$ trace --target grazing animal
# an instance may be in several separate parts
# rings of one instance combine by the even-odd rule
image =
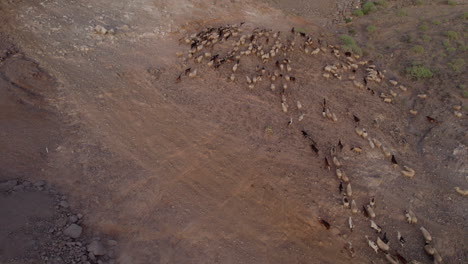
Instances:
[[[402,247],[406,242],[406,241],[401,234],[400,231],[397,231],[397,238],[401,245]]]
[[[372,219],[371,221],[371,228],[375,230],[377,233],[381,233],[381,231],[382,231],[380,226],[378,226]]]
[[[386,252],[390,250],[390,249],[389,245],[382,241],[383,240],[379,238],[381,237],[377,237],[377,244],[378,246],[381,250]]]
[[[430,243],[432,241],[432,237],[428,231],[423,227],[420,227],[420,229],[424,238],[426,241],[426,243]]]
[[[414,177],[415,173],[415,170],[410,168],[406,166],[403,166],[403,170],[400,172],[405,176],[410,178]]]
[[[330,229],[331,225],[325,220],[321,218],[319,218],[319,222],[328,230]]]

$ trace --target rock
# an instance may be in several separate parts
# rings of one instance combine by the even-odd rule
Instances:
[[[109,239],[108,241],[107,239],[107,245],[110,246],[115,246],[119,243],[117,241]]]
[[[62,218],[58,219],[56,223],[58,225],[56,226],[63,227],[67,224],[67,222],[66,218]]]
[[[13,190],[16,191],[23,191],[25,187],[22,185],[17,185],[13,187]]]
[[[8,191],[17,185],[18,182],[15,180],[11,180],[1,183],[0,184],[0,191]]]
[[[83,215],[79,213],[80,214],[77,214],[78,219],[82,219]]]
[[[106,248],[103,245],[100,241],[92,241],[87,247],[88,252],[89,252],[96,256],[101,256],[106,254],[107,252]]]
[[[68,208],[69,206],[68,202],[66,201],[61,201],[59,204],[60,206],[64,208]]]
[[[93,253],[89,252],[88,254],[88,258],[93,261],[97,260],[96,259],[95,255]]]
[[[68,220],[70,221],[68,222],[75,223],[78,221],[78,217],[75,215],[71,215],[73,216],[70,216]]]
[[[30,186],[31,184],[31,182],[27,181],[25,181],[21,184],[24,185],[26,187]]]
[[[63,232],[66,235],[73,238],[79,238],[82,232],[82,227],[76,224],[72,224],[66,228]]]
[[[45,181],[41,180],[40,180],[34,183],[35,188],[36,187],[42,187],[47,183]]]
[[[114,258],[115,256],[115,251],[113,250],[109,250],[107,254],[110,258]]]

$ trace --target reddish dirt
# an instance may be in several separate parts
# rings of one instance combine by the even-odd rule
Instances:
[[[118,263],[385,263],[385,255],[373,253],[364,236],[377,237],[362,212],[355,215],[341,206],[342,195],[338,191],[339,182],[334,173],[325,169],[324,158],[331,160],[328,150],[340,140],[345,146],[338,154],[352,182],[353,196],[359,207],[376,197],[376,222],[387,232],[391,247],[407,259],[430,263],[431,259],[423,252],[424,241],[418,227],[425,226],[434,237],[434,243],[447,263],[463,263],[466,259],[467,215],[466,198],[453,191],[455,186],[466,188],[467,155],[466,112],[461,120],[443,112],[437,119],[446,118],[441,124],[427,123],[422,115],[416,126],[402,98],[413,98],[417,93],[411,90],[390,104],[383,103],[378,94],[388,91],[389,85],[368,84],[377,94],[354,87],[351,81],[322,78],[323,66],[338,61],[331,53],[314,57],[296,50],[288,54],[297,81],[285,92],[291,110],[282,113],[280,91],[271,92],[266,81],[251,91],[243,79],[254,72],[257,62],[249,58],[242,61],[235,82],[227,82],[233,62],[216,70],[177,58],[175,52],[188,51],[187,45],[179,44],[179,39],[208,27],[244,23],[245,32],[258,27],[282,31],[286,39],[292,26],[303,28],[316,37],[333,44],[333,30],[323,30],[309,18],[293,15],[255,1],[141,1],[129,3],[118,1],[82,1],[73,4],[49,1],[44,3],[12,2],[0,4],[1,21],[0,106],[1,138],[0,179],[46,180],[68,196],[71,206],[84,213],[86,228],[118,238],[120,247]],[[356,125],[363,127],[389,147],[401,165],[407,165],[417,170],[414,179],[404,178],[398,169],[353,132]],[[184,77],[179,84],[174,81],[186,67],[198,67],[197,79]],[[321,117],[323,98],[339,120],[335,123]],[[410,208],[418,215],[418,225],[406,224],[403,211]],[[301,130],[306,130],[317,143],[318,155],[311,150],[309,141],[302,136]],[[409,86],[412,82],[390,69],[386,77],[394,77]],[[301,123],[297,120],[301,112],[293,106],[298,99],[303,103],[305,116]],[[104,35],[93,31],[98,24],[116,32]],[[399,230],[408,242],[402,248],[395,238]],[[353,233],[347,227],[347,220],[352,214],[355,226]],[[345,246],[352,242],[356,255],[352,258]],[[365,151],[360,155],[349,150],[360,145]],[[365,71],[361,66],[355,78],[362,81]],[[332,225],[328,231],[317,219],[324,219]],[[317,16],[315,22],[327,20],[327,16]],[[357,124],[353,120],[353,114],[362,120]],[[444,143],[442,148],[433,141]]]

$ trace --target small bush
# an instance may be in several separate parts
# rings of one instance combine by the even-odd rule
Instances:
[[[447,38],[451,40],[457,40],[459,37],[458,33],[454,31],[447,31],[446,34]]]
[[[457,2],[453,0],[448,0],[447,3],[447,4],[452,6],[457,5]]]
[[[421,0],[415,0],[413,1],[415,5],[421,5],[425,3]]]
[[[462,16],[463,19],[468,19],[468,12],[465,12]]]
[[[408,16],[408,12],[407,14],[406,10],[401,9],[397,11],[397,16],[399,17]]]
[[[349,23],[353,21],[352,20],[351,18],[345,18],[345,23]]]
[[[357,54],[362,55],[362,51],[357,45],[355,41],[351,36],[347,35],[341,35],[340,38],[341,42],[343,46],[342,47],[344,51],[348,51],[353,52]]]
[[[425,23],[423,23],[423,24],[419,26],[419,28],[421,31],[425,31],[429,29],[428,25]]]
[[[354,10],[352,13],[353,15],[357,17],[361,17],[364,16],[364,12],[360,9],[356,9],[358,10]]]
[[[439,20],[434,20],[433,19],[432,24],[436,25],[440,25],[442,22]]]
[[[362,7],[362,10],[365,15],[369,14],[371,12],[376,10],[375,4],[373,2],[367,1],[369,2],[364,3]]]
[[[414,65],[410,67],[407,67],[405,70],[408,75],[414,79],[418,80],[422,79],[431,78],[433,77],[433,75],[432,71],[428,68],[422,65]]]
[[[379,0],[375,1],[376,6],[377,5],[385,8],[388,7],[388,2],[384,0]]]
[[[407,43],[411,43],[413,40],[411,36],[407,34],[406,34],[401,37],[401,41]]]
[[[343,45],[356,45],[355,42],[355,40],[350,36],[346,35],[342,35],[340,38],[341,41]]]
[[[456,48],[454,47],[447,47],[446,50],[447,52],[451,53],[456,51]]]
[[[463,90],[462,93],[462,97],[466,99],[467,97],[468,99],[468,90]]]
[[[428,35],[424,35],[423,34],[422,39],[424,42],[428,42],[432,40],[432,39],[433,38]]]
[[[450,47],[451,45],[449,40],[444,40],[442,43],[444,47]]]
[[[465,60],[461,58],[460,58],[452,60],[450,63],[448,63],[449,68],[453,71],[457,73],[460,73],[465,65]]]
[[[355,35],[356,34],[356,30],[352,27],[349,27],[348,29],[348,33],[352,35]]]
[[[468,90],[466,85],[462,84],[461,84],[457,86],[459,87],[458,88],[461,90],[461,94],[463,98],[468,98]]]
[[[423,49],[425,48],[419,45],[415,45],[417,46],[413,46],[411,50],[413,50],[411,51],[417,54],[421,54],[424,53],[425,50]]]
[[[377,27],[373,25],[369,25],[367,28],[367,32],[370,33],[371,33],[375,32],[377,28],[375,28]]]

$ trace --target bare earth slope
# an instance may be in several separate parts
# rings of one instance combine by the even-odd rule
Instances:
[[[374,221],[388,234],[392,255],[400,254],[407,259],[433,263],[423,250],[424,240],[418,227],[423,226],[434,236],[434,245],[447,263],[463,263],[467,258],[467,199],[454,191],[455,185],[467,189],[466,110],[461,119],[448,114],[442,125],[426,122],[415,126],[403,99],[416,95],[414,91],[401,92],[391,104],[385,103],[378,95],[391,89],[388,78],[397,79],[410,88],[412,83],[397,73],[388,71],[382,83],[368,82],[368,89],[358,89],[348,77],[352,75],[363,84],[367,65],[360,65],[356,73],[344,70],[342,79],[322,77],[324,66],[347,61],[345,54],[335,57],[326,42],[333,43],[333,32],[326,31],[302,18],[254,1],[139,1],[108,1],[46,2],[12,1],[0,4],[2,38],[10,37],[15,45],[2,45],[2,50],[12,50],[0,64],[2,144],[0,180],[20,178],[32,181],[44,179],[68,194],[70,203],[87,216],[83,224],[98,232],[119,238],[118,263],[385,263],[385,253],[376,254],[367,244],[366,235],[375,241],[377,237],[362,209],[373,196],[376,200]],[[250,57],[242,58],[234,82],[229,80],[235,60],[229,61],[214,70],[205,58],[201,64],[175,56],[178,51],[186,55],[190,47],[182,39],[205,28],[242,23],[243,32],[252,32],[256,27],[281,31],[283,40],[297,42],[296,48],[277,58],[289,58],[292,70],[286,74],[297,78],[282,92],[283,81],[277,83],[278,90],[272,91],[265,77],[250,90],[245,79],[256,75],[255,67],[262,62]],[[355,214],[344,208],[330,149],[334,148],[352,184],[352,196],[360,210]],[[379,139],[396,156],[398,167],[354,132],[356,126],[367,129],[371,137]],[[304,29],[314,38],[314,48],[324,48],[316,55],[305,54],[299,45],[305,38],[290,31],[293,26]],[[442,140],[447,131],[456,134],[439,156],[436,148],[425,151],[424,140]],[[322,117],[322,103],[325,98],[328,107],[338,118],[337,123]],[[415,211],[419,224],[409,225],[403,216],[406,208]],[[404,164],[417,172],[413,178],[405,178],[400,172]],[[220,52],[228,51],[234,42],[233,38],[220,45]],[[407,239],[403,247],[397,240],[397,230]],[[189,78],[183,71],[197,69],[197,77]],[[289,107],[286,113],[281,109],[282,95]],[[354,223],[354,231],[347,226],[350,215]],[[331,226],[328,230],[318,219],[325,219]],[[351,147],[362,147],[362,154],[351,151]],[[272,73],[276,68],[273,61],[267,62]],[[96,30],[97,24],[112,32]],[[325,167],[325,157],[331,165],[331,171]],[[306,131],[314,142],[304,137],[302,131]],[[311,149],[311,143],[318,149],[318,154]]]

